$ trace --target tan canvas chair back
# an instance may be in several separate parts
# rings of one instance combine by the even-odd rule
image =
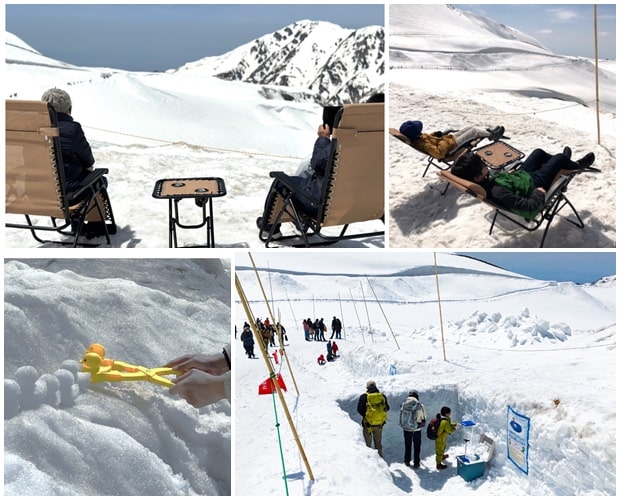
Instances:
[[[66,218],[67,213],[63,205],[62,181],[58,167],[58,161],[54,139],[59,137],[58,127],[53,127],[47,102],[40,101],[6,100],[6,130],[5,203],[6,213],[36,215],[60,218]]]
[[[460,191],[465,192],[473,196],[482,201],[486,200],[486,191],[483,187],[476,183],[459,177],[448,171],[437,172],[438,176]]]
[[[323,226],[342,225],[381,218],[384,214],[384,103],[366,103],[345,105],[340,122],[334,130],[333,137],[337,140],[338,150],[333,170],[333,177],[323,219]]]

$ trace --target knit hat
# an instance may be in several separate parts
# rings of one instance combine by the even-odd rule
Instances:
[[[55,110],[58,113],[71,114],[72,104],[71,99],[69,95],[66,91],[56,88],[46,90],[40,99],[49,103]]]
[[[368,389],[372,387],[376,387],[376,385],[375,381],[371,380],[368,380],[366,384],[366,388]]]
[[[423,125],[421,121],[406,121],[401,125],[399,130],[401,134],[405,135],[409,140],[413,141],[417,139],[420,135],[423,129]]]
[[[419,399],[418,393],[414,390],[410,390],[408,395],[411,397],[416,397],[414,398]]]

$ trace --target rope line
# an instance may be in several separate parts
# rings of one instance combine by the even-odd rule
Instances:
[[[135,138],[157,142],[170,145],[184,145],[196,149],[218,152],[242,154],[248,156],[259,156],[276,158],[301,160],[302,157],[287,155],[280,155],[242,150],[231,149],[200,145],[189,143],[182,141],[173,141],[134,134],[126,133],[87,125],[83,125],[84,128],[100,131],[123,136]]]
[[[510,352],[533,353],[538,353],[563,351],[578,350],[597,348],[604,347],[616,347],[616,342],[612,343],[595,345],[591,346],[569,347],[561,348],[539,349],[532,349],[528,350],[524,349],[516,349],[512,348],[508,349],[492,348],[483,347],[479,346],[472,346],[465,344],[461,343],[457,344],[452,342],[447,342],[452,345],[461,347],[462,346],[467,347],[473,349],[485,350],[489,351]]]

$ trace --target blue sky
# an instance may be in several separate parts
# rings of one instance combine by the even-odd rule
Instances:
[[[517,29],[529,35],[533,36],[547,48],[558,54],[589,57],[594,57],[594,9],[592,4],[521,4],[517,5],[505,4],[458,4],[458,8],[487,16],[498,22]],[[598,5],[598,30],[599,58],[616,59],[616,4]]]
[[[577,283],[586,283],[593,282],[603,277],[616,275],[616,252],[564,252],[530,251],[527,252],[458,252],[462,255],[468,255],[517,273],[537,279],[561,281],[571,281]]]
[[[121,69],[150,71],[171,69],[207,56],[219,55],[261,36],[273,32],[299,20],[328,21],[346,28],[357,28],[372,25],[384,25],[384,4],[346,5],[287,5],[281,4],[203,5],[6,5],[6,30],[14,34],[46,56],[82,66],[105,66]]]

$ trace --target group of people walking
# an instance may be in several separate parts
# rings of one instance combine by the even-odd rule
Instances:
[[[357,406],[357,411],[362,417],[363,436],[367,446],[375,448],[380,456],[383,457],[382,434],[390,407],[386,396],[380,392],[374,380],[369,380],[366,385],[366,392],[360,396]],[[405,465],[416,469],[420,467],[420,459],[422,436],[422,431],[427,424],[427,418],[426,411],[416,391],[412,389],[400,407],[399,424],[403,431],[405,449],[404,458]],[[447,437],[457,429],[458,424],[450,420],[451,414],[451,409],[445,405],[436,416],[437,428],[434,438],[436,461],[436,469],[441,470],[448,468],[442,461],[449,457],[445,452],[447,445]]]

